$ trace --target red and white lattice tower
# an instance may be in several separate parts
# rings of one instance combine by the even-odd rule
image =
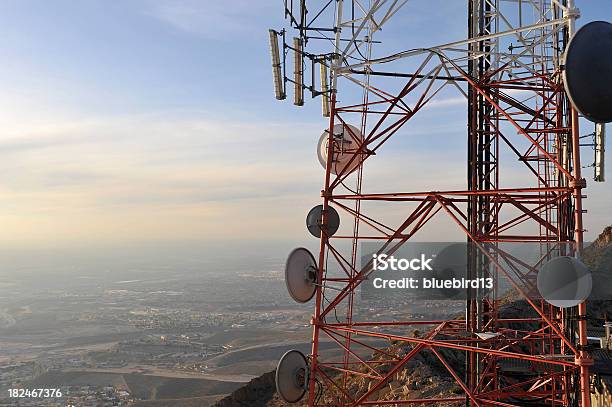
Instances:
[[[339,212],[344,225],[350,222],[352,232],[329,235],[323,226],[316,264],[312,341],[305,386],[309,406],[410,405],[453,403],[475,406],[590,406],[589,379],[590,358],[586,350],[586,304],[563,310],[536,299],[528,291],[534,288],[538,266],[563,249],[580,252],[583,240],[582,201],[585,182],[581,175],[578,116],[568,101],[563,84],[563,54],[578,15],[572,0],[467,0],[467,37],[447,44],[429,44],[380,56],[376,52],[382,27],[392,25],[395,17],[404,11],[410,12],[411,2],[393,0],[285,2],[285,13],[297,33],[295,41],[284,43],[285,31],[270,33],[283,37],[283,52],[276,60],[277,74],[288,50],[300,53],[304,60],[296,59],[296,72],[290,80],[299,88],[294,103],[302,105],[304,88],[322,96],[329,113],[322,198],[322,225],[328,224],[331,207]],[[439,218],[447,218],[480,252],[470,263],[470,272],[505,279],[530,310],[525,316],[509,318],[500,313],[502,299],[494,292],[483,297],[468,295],[463,319],[450,314],[447,320],[385,320],[354,309],[358,289],[370,270],[360,263],[360,243],[374,240],[390,251],[416,237]],[[450,190],[433,176],[427,191],[411,191],[411,180],[429,175],[389,172],[390,177],[400,177],[405,190],[385,191],[366,183],[370,163],[385,160],[386,150],[381,147],[398,137],[410,138],[428,137],[408,132],[412,121],[442,93],[465,97],[467,108],[467,181],[464,189]],[[380,391],[417,355],[426,353],[447,369],[461,391],[449,395],[414,398],[402,393],[379,400]],[[502,243],[527,243],[538,246],[542,257],[531,265],[495,249]],[[305,61],[310,61],[325,72],[321,90],[303,84]],[[461,368],[447,360],[448,351],[461,354],[466,363]],[[522,176],[510,179],[503,173],[506,168],[520,168]],[[402,344],[405,353],[389,351],[389,343]],[[277,98],[285,98],[283,83],[277,83]],[[354,386],[357,377],[368,381],[369,386]],[[516,375],[516,370],[529,369],[529,375]],[[476,334],[484,332],[494,333],[493,337]],[[412,335],[416,327],[422,335]]]

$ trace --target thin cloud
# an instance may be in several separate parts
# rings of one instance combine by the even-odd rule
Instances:
[[[463,106],[467,106],[467,99],[462,96],[458,97],[453,97],[441,99],[433,99],[427,103],[427,107],[435,108],[436,107],[440,107]]]
[[[43,139],[32,137],[27,138],[16,138],[5,140],[0,140],[0,154],[17,153],[58,147],[83,142],[83,140],[79,138],[69,137],[55,137]]]
[[[184,0],[180,1],[174,0],[157,0],[146,3],[151,8],[145,13],[166,23],[179,30],[211,39],[217,40],[232,36],[242,35],[260,28],[254,21],[254,15],[268,16],[272,10],[278,10],[277,3],[269,0],[257,2],[257,7],[253,9],[253,2],[246,0],[237,0],[229,2],[204,0]]]

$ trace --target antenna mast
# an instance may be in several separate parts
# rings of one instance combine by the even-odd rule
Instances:
[[[313,289],[312,345],[304,387],[309,406],[339,406],[456,403],[472,406],[516,406],[533,405],[590,407],[589,372],[590,359],[586,345],[586,305],[563,309],[533,297],[539,267],[548,260],[561,255],[579,256],[582,243],[582,197],[586,182],[580,175],[578,115],[568,100],[563,81],[564,53],[578,14],[571,0],[467,0],[467,38],[443,44],[424,44],[374,57],[383,28],[402,10],[411,8],[407,0],[347,0],[297,1],[285,0],[285,17],[298,36],[291,47],[283,42],[283,54],[294,50],[294,86],[323,98],[323,116],[330,118],[319,147],[319,157],[325,168],[321,205],[309,213],[308,229],[321,240],[318,252],[307,265],[297,266],[293,258],[286,274],[292,278],[290,292],[305,291],[309,300]],[[445,218],[469,241],[468,274],[473,277],[494,279],[493,291],[468,290],[464,318],[441,320],[381,320],[379,316],[355,312],[355,295],[371,271],[371,263],[360,264],[360,243],[373,240],[382,246],[379,252],[392,253],[439,218]],[[467,177],[465,190],[449,190],[432,179],[430,191],[411,191],[411,175],[403,175],[405,191],[368,190],[363,183],[370,161],[385,161],[383,147],[390,139],[419,137],[399,130],[410,127],[411,120],[442,94],[453,91],[467,102]],[[424,355],[446,369],[455,382],[460,394],[419,396],[386,390],[412,360]],[[511,285],[525,307],[524,314],[511,318],[501,312],[504,299],[497,292],[502,279]],[[537,246],[538,260],[530,265],[505,253],[502,246],[507,243]],[[518,162],[526,175],[517,181],[503,170]],[[399,208],[404,215],[399,223],[375,208]],[[350,233],[336,232],[339,220],[348,221]],[[320,351],[323,341],[337,348],[334,354]],[[320,233],[313,233],[313,214],[320,217]],[[450,362],[448,354],[462,354],[463,363]],[[368,381],[368,385],[355,385],[355,377]],[[280,383],[279,392],[296,390]],[[314,71],[321,73],[320,85],[316,84]],[[408,334],[417,328],[425,334],[418,336]]]

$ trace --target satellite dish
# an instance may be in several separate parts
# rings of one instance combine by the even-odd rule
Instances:
[[[306,225],[309,232],[316,238],[320,238],[323,227],[322,222],[323,205],[317,205],[310,210],[306,218]],[[333,236],[337,231],[340,224],[340,218],[338,212],[332,207],[328,205],[327,218],[327,236]]]
[[[315,284],[317,268],[317,265],[314,257],[310,251],[304,248],[296,248],[290,254],[286,262],[285,271],[285,280],[288,291],[290,295],[296,302],[305,303],[309,301],[314,295],[316,288]]]
[[[277,392],[283,400],[289,403],[294,403],[302,399],[306,391],[308,367],[306,357],[299,350],[290,350],[281,357],[277,366],[275,380]]]
[[[467,278],[467,270],[468,256],[467,258],[468,245],[464,243],[455,243],[443,248],[435,257],[432,264],[434,277],[443,281],[455,279],[463,279]],[[465,297],[465,289],[449,287],[451,288],[442,288],[438,289],[445,299],[460,299]]]
[[[546,263],[540,270],[537,277],[537,287],[540,294],[546,302],[557,307],[564,308],[573,307],[585,301],[591,293],[592,289],[592,276],[590,271],[584,263],[574,257],[566,256],[563,256],[554,258]]]
[[[599,123],[612,122],[612,24],[604,21],[595,21],[585,25],[574,34],[567,47],[565,58],[565,65],[564,80],[565,88],[574,107],[588,120]]]
[[[342,124],[336,124],[333,129],[334,143],[334,154],[332,164],[331,172],[336,175],[342,172],[348,167],[344,174],[349,174],[356,170],[363,158],[359,156],[353,158],[364,138],[360,131],[355,126]],[[319,162],[326,169],[328,146],[328,136],[329,130],[325,130],[322,134],[319,140],[317,150]]]

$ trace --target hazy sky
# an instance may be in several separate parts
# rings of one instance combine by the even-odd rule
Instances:
[[[266,29],[282,25],[282,1],[136,0],[115,1],[0,0],[0,243],[5,247],[43,247],[93,245],[139,241],[226,240],[260,238],[305,240],[304,215],[319,199],[323,173],[316,159],[315,144],[326,122],[319,114],[319,99],[301,109],[273,100]],[[389,158],[409,162],[409,171],[428,171],[436,181],[464,182],[463,170],[443,164],[465,140],[464,105],[451,99],[441,101],[413,127],[413,132],[456,134],[456,139],[435,155],[429,145],[394,152]],[[413,41],[433,45],[440,34],[459,39],[465,26],[464,0],[424,1],[414,0],[412,11],[392,29]],[[604,202],[612,197],[610,184],[594,185],[590,183],[588,204],[587,226],[593,235],[612,220]],[[578,0],[583,22],[594,19],[612,19],[612,3],[608,0]],[[432,22],[445,28],[431,33]],[[440,120],[440,115],[454,113],[451,119]]]

